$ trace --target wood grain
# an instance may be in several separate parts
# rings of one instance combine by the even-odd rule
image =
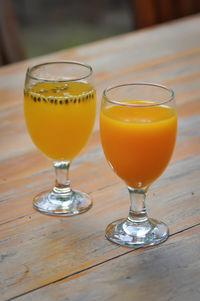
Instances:
[[[2,202],[0,204],[0,223],[6,222],[19,217],[33,213],[32,205],[31,201],[34,195],[40,192],[41,190],[50,188],[54,182],[54,173],[50,162],[45,158],[36,150],[30,152],[9,160],[4,160],[0,166],[1,173],[3,177],[0,183],[1,195]],[[71,167],[70,177],[73,185],[91,193],[120,181],[120,180],[107,165],[101,148],[98,131],[94,133],[85,149],[75,160]],[[193,156],[200,154],[200,118],[198,114],[192,115],[188,109],[189,116],[184,116],[179,120],[178,139],[175,152],[172,159],[172,162],[180,161],[189,158],[192,160]],[[180,106],[180,116],[182,111],[187,112]],[[12,205],[13,211],[7,209]],[[194,106],[195,110],[199,107]],[[194,157],[194,165],[196,161]],[[176,171],[176,166],[173,167]],[[181,167],[179,172],[182,172]]]
[[[200,222],[200,209],[199,205],[200,195],[200,84],[200,15],[180,21],[128,34],[27,61],[0,68],[0,199],[0,300],[7,300],[26,294],[23,299],[35,300],[39,298],[43,300],[63,300],[131,300],[135,297],[151,300],[187,300],[196,301],[198,286],[195,274],[198,263],[198,226]],[[168,224],[172,236],[167,243],[153,249],[139,250],[129,254],[129,250],[112,244],[104,238],[104,229],[110,221],[127,215],[129,205],[128,194],[125,186],[109,167],[101,150],[98,123],[98,115],[102,91],[107,85],[132,81],[148,81],[166,84],[175,90],[179,123],[177,143],[170,165],[158,181],[153,184],[148,196],[147,207],[150,216],[159,218]],[[93,133],[86,146],[72,164],[70,175],[72,185],[91,194],[94,201],[93,208],[85,214],[71,218],[53,218],[38,213],[32,207],[32,199],[35,194],[52,186],[54,181],[54,174],[50,163],[34,146],[29,137],[24,123],[22,94],[25,71],[28,65],[44,61],[57,59],[70,59],[88,62],[94,69],[98,99],[97,117]],[[55,284],[43,289],[40,288],[54,282],[58,284],[63,277],[65,279],[59,295],[60,285]],[[192,264],[192,256],[189,250],[190,243],[192,247],[197,265]],[[97,292],[90,291],[89,282],[97,286]],[[129,278],[124,280],[123,273],[127,268]],[[138,260],[144,263],[144,268],[137,264]],[[154,266],[157,255],[159,264]],[[156,280],[161,290],[156,289]],[[76,280],[81,287],[76,288]],[[148,274],[144,273],[147,264]],[[121,288],[119,296],[116,289]],[[37,290],[32,294],[27,293],[33,290]],[[162,271],[162,259],[165,265]],[[174,286],[179,288],[176,293]],[[182,276],[179,280],[179,270]],[[157,272],[152,275],[154,268]],[[188,266],[184,266],[185,259]],[[136,274],[141,276],[136,279]],[[159,293],[163,289],[163,294]],[[190,294],[190,299],[186,299]]]
[[[91,300],[96,301],[121,301],[144,300],[153,301],[157,300],[162,301],[174,300],[175,301],[198,301],[200,293],[199,285],[200,271],[200,256],[199,252],[200,242],[200,226],[197,226],[192,229],[183,232],[173,236],[166,243],[161,245],[156,248],[147,248],[142,250],[128,251],[124,256],[117,256],[111,260],[103,262],[102,264],[84,271],[70,276],[60,281],[20,297],[21,301],[30,300],[36,300],[42,296],[43,300],[71,300],[76,301],[80,300],[85,301]]]
[[[126,249],[115,246],[106,241],[104,237],[104,230],[107,224],[111,221],[118,218],[127,216],[129,203],[128,194],[123,183],[117,183],[101,190],[93,192],[91,195],[95,201],[92,209],[86,214],[71,218],[55,218],[49,217],[36,213],[27,215],[2,225],[0,234],[1,240],[1,248],[2,260],[1,267],[4,271],[2,293],[7,298],[13,297],[13,293],[20,294],[62,278],[72,273],[77,272],[97,264],[114,256],[126,253]],[[171,165],[166,172],[165,177],[161,178],[150,194],[147,203],[147,207],[151,216],[159,218],[164,221],[169,225],[171,234],[185,230],[199,223],[200,212],[199,203],[200,196],[199,179],[199,169],[195,172],[197,166],[197,162],[200,162],[200,155],[197,159],[195,156],[184,161],[179,161],[175,164]],[[27,206],[31,206],[31,202],[27,200],[27,196],[20,198],[23,202],[22,206],[27,212]],[[179,189],[187,182],[189,190]],[[29,273],[27,277],[24,277],[25,267],[28,267]],[[185,169],[190,165],[190,169]]]

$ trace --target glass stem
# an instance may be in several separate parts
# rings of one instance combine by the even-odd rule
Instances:
[[[128,187],[129,192],[130,196],[130,207],[128,219],[130,221],[136,223],[144,222],[148,220],[148,217],[146,211],[145,203],[146,193],[148,188],[147,187],[139,189],[134,189],[130,187]]]
[[[70,161],[55,161],[54,164],[55,171],[56,177],[55,185],[53,189],[54,192],[60,194],[65,194],[71,192],[69,176],[69,173]]]

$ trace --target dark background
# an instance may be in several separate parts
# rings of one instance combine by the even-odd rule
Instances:
[[[134,28],[132,9],[132,0],[33,0],[15,0],[13,2],[19,25],[19,33],[26,58],[32,57],[72,47],[127,32]]]
[[[0,66],[29,58],[46,54],[103,39],[132,31],[136,29],[140,29],[187,16],[200,12],[200,0],[0,0]]]

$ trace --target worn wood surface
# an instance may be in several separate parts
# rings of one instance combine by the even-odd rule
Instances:
[[[104,301],[141,300],[156,301],[154,300],[165,301],[171,300],[178,301],[199,300],[200,292],[199,284],[200,274],[200,252],[199,254],[200,242],[199,235],[200,229],[200,225],[191,229],[172,236],[166,243],[155,248],[142,250],[128,251],[122,256],[117,256],[89,269],[73,275],[35,291],[27,295],[22,296],[21,300],[25,300],[29,301],[37,300],[41,297],[48,301],[59,300],[87,301],[89,300],[96,301],[100,300]]]
[[[184,300],[199,301],[199,266],[200,184],[200,29],[200,15],[149,29],[128,34],[35,59],[0,68],[0,191],[1,195],[0,210],[0,300],[90,300],[165,300]],[[132,250],[112,244],[104,238],[105,227],[110,221],[127,215],[129,203],[126,187],[107,165],[100,144],[98,125],[98,113],[102,89],[117,82],[146,81],[161,83],[169,86],[175,90],[179,122],[177,145],[170,165],[157,182],[153,184],[148,196],[147,207],[150,215],[161,219],[169,225],[171,237],[166,243],[153,248]],[[94,69],[98,99],[97,119],[93,133],[86,146],[72,164],[70,176],[72,185],[91,194],[94,201],[93,208],[85,214],[69,218],[55,218],[40,214],[32,208],[32,199],[34,195],[53,184],[54,176],[51,164],[33,145],[26,130],[23,115],[23,82],[27,65],[54,59],[70,59],[88,62]]]

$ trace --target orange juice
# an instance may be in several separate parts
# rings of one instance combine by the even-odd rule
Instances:
[[[128,102],[139,106],[132,106],[110,105],[102,108],[100,118],[100,126],[102,146],[106,157],[119,177],[123,179],[127,184],[129,186],[133,188],[141,188],[150,185],[155,179],[159,177],[166,167],[169,161],[173,151],[176,139],[177,119],[174,109],[166,105],[156,106],[147,106],[152,104],[151,102],[141,101],[128,101]]]
[[[40,82],[25,90],[24,103],[24,108],[25,118],[28,130],[33,141],[38,148],[39,149],[50,158],[56,160],[72,160],[82,148],[85,144],[92,130],[95,117],[96,105],[96,99],[94,87],[83,81],[75,82],[71,82]]]

